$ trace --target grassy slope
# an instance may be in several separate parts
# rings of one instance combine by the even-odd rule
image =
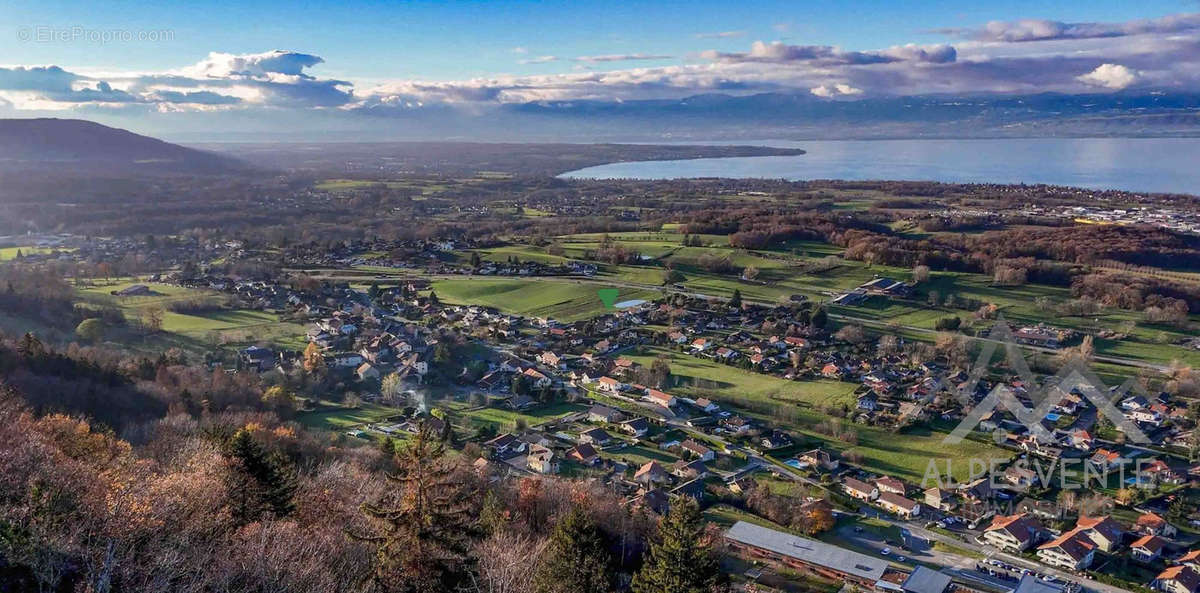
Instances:
[[[597,288],[592,284],[551,281],[485,278],[475,278],[440,280],[433,283],[433,288],[442,302],[461,304],[475,304],[494,307],[506,312],[537,317],[545,316],[566,322],[587,318],[604,313],[605,309],[596,292]],[[654,299],[662,296],[657,291],[621,289],[617,302],[634,299]]]

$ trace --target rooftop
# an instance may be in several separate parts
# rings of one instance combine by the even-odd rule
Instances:
[[[864,579],[877,580],[881,578],[888,566],[888,562],[836,546],[770,529],[742,521],[738,521],[726,533],[727,538],[748,545],[800,560],[807,563],[835,570]]]

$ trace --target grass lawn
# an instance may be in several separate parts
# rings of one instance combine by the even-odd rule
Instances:
[[[362,403],[358,408],[323,410],[308,412],[302,412],[297,415],[297,421],[302,425],[310,429],[343,431],[366,424],[379,422],[384,420],[388,417],[400,413],[400,409],[369,403]]]
[[[567,281],[504,279],[475,277],[435,281],[432,287],[441,301],[453,304],[474,304],[494,307],[505,312],[527,316],[553,318],[559,321],[569,322],[596,316],[608,312],[597,295],[597,285],[590,283],[578,283]],[[622,288],[616,302],[637,299],[652,300],[662,297],[658,291]]]
[[[0,247],[0,261],[4,261],[12,259],[16,256],[18,251],[24,255],[28,255],[52,253],[55,250],[51,248],[45,248],[33,246],[19,246],[15,247]]]
[[[452,412],[469,420],[476,425],[487,424],[495,425],[500,430],[510,430],[514,428],[518,419],[522,419],[530,426],[535,426],[585,409],[584,405],[562,402],[547,405],[543,405],[524,412],[517,412],[509,409],[493,408],[472,409],[460,408]]]
[[[77,295],[81,301],[95,305],[115,307],[123,311],[128,320],[137,320],[147,308],[159,307],[163,309],[163,330],[166,335],[160,340],[164,345],[195,349],[204,343],[211,348],[213,340],[232,346],[260,343],[269,343],[288,348],[297,349],[304,347],[303,335],[306,328],[299,324],[281,321],[278,315],[256,310],[217,310],[193,314],[176,313],[169,310],[171,303],[195,300],[205,300],[217,303],[224,301],[225,296],[215,291],[181,287],[172,285],[124,280],[117,282],[78,288]],[[110,293],[134,284],[146,284],[155,294],[148,296],[118,297]]]
[[[625,356],[644,366],[650,366],[658,355],[665,354],[669,357],[673,384],[671,391],[680,395],[699,396],[709,396],[728,401],[740,401],[744,398],[785,402],[797,402],[812,405],[854,405],[855,384],[822,379],[809,381],[789,381],[772,376],[722,364],[714,361],[662,348],[651,347],[640,349]]]

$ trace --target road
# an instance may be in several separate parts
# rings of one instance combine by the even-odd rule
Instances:
[[[1032,562],[1025,558],[1002,552],[990,546],[978,543],[969,535],[964,539],[959,539],[926,529],[922,526],[915,523],[895,520],[885,517],[879,517],[895,526],[907,530],[911,533],[929,541],[935,541],[981,554],[987,558],[995,558],[1012,565],[1022,568],[1027,568],[1041,574],[1052,575],[1064,581],[1073,581],[1090,590],[1100,593],[1128,593],[1128,590],[1096,581],[1090,578],[1063,571],[1043,564]],[[973,564],[975,559],[969,559]]]

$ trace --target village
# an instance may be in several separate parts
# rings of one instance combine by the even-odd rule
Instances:
[[[878,426],[904,440],[905,431],[960,422],[996,386],[1005,386],[1024,402],[1035,387],[1009,371],[975,382],[944,355],[913,356],[900,338],[873,345],[855,332],[826,330],[821,309],[802,301],[771,307],[676,295],[659,302],[640,302],[575,324],[509,314],[479,305],[442,305],[421,279],[386,288],[325,287],[312,293],[277,284],[216,278],[175,279],[227,291],[261,305],[288,309],[310,320],[305,352],[250,346],[239,352],[239,364],[279,383],[312,370],[315,361],[356,396],[348,405],[383,405],[397,412],[348,429],[347,438],[400,442],[425,418],[470,456],[477,470],[496,479],[507,474],[599,479],[625,495],[630,503],[660,514],[681,496],[708,507],[746,509],[754,489],[785,482],[805,488],[804,533],[838,535],[837,526],[872,518],[907,536],[877,542],[800,539],[816,548],[780,543],[800,536],[738,520],[727,536],[753,562],[898,591],[999,590],[1044,591],[1081,586],[1103,591],[1115,571],[1123,581],[1170,593],[1197,592],[1196,519],[1174,492],[1200,478],[1200,467],[1159,452],[1185,437],[1190,410],[1165,395],[1131,395],[1117,402],[1123,416],[1153,439],[1147,446],[1133,446],[1080,390],[1067,391],[1042,422],[1051,438],[1042,438],[1003,408],[985,414],[973,434],[996,445],[989,471],[928,483],[866,469],[839,453],[846,446],[787,413],[764,414],[743,402],[672,394],[670,364],[682,357],[791,382],[822,381],[845,385],[851,399],[819,411],[840,416],[846,426]],[[1064,333],[1046,326],[1013,328],[1015,342],[1056,349]],[[1058,483],[1068,474],[1085,480],[1077,494]],[[897,289],[892,280],[860,289],[884,295]],[[1116,494],[1107,500],[1089,500],[1095,487]],[[969,403],[949,395],[970,388]],[[953,573],[928,571],[925,564],[942,565]],[[932,553],[934,544],[954,552]]]

